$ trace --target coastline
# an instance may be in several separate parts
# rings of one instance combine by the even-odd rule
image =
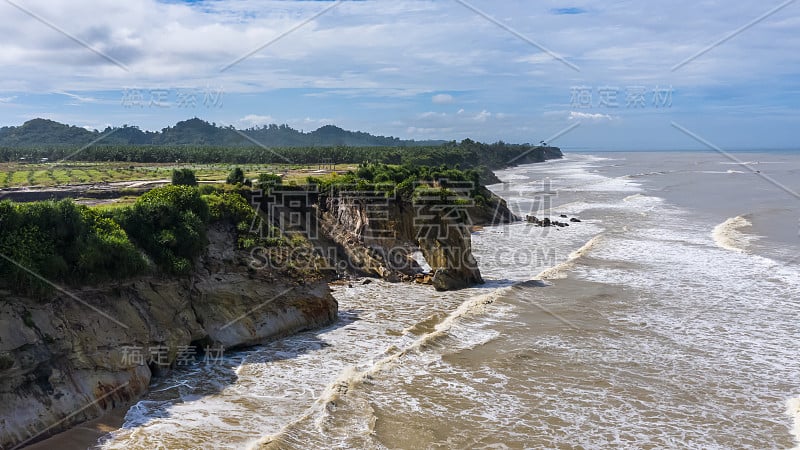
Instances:
[[[683,444],[715,448],[713,444],[769,442],[782,448],[795,448],[800,412],[796,388],[758,370],[765,364],[785,363],[786,351],[778,360],[739,343],[742,333],[768,345],[783,342],[778,328],[763,323],[789,324],[755,303],[775,298],[772,290],[788,293],[795,275],[785,270],[773,274],[774,267],[755,251],[744,253],[720,247],[711,233],[724,219],[666,202],[654,202],[650,189],[636,195],[610,181],[600,194],[591,187],[573,193],[564,189],[558,212],[580,215],[584,225],[562,231],[534,228],[524,223],[486,228],[474,235],[476,254],[488,280],[486,287],[443,296],[448,311],[432,310],[414,317],[405,328],[367,329],[367,320],[383,328],[386,317],[362,316],[320,336],[323,345],[330,344],[332,351],[304,359],[289,338],[280,345],[255,351],[254,361],[271,361],[278,352],[289,367],[276,364],[241,372],[239,383],[259,389],[247,393],[281,392],[281,376],[296,367],[315,372],[327,366],[329,375],[313,375],[314,409],[300,412],[288,426],[254,416],[277,416],[286,406],[267,403],[238,415],[218,409],[218,414],[241,425],[247,416],[250,432],[264,432],[264,436],[247,441],[282,448],[316,447],[336,441],[352,448],[370,448],[376,441],[391,447],[423,447],[434,442],[469,445],[511,414],[525,413],[514,422],[520,427],[490,435],[542,447],[568,442],[589,447],[618,444],[617,435],[643,446],[658,446],[677,438],[671,428],[652,425],[684,421]],[[171,422],[156,418],[141,428],[121,430],[114,444],[144,449],[142,436],[187,447],[204,425],[202,417],[193,417],[204,405],[187,403]],[[368,311],[371,305],[422,290],[422,286],[404,285],[393,295],[382,280],[370,283],[336,287],[343,311]],[[557,258],[533,273],[529,261],[510,262],[522,239],[531,239],[525,253],[539,245],[558,249]],[[80,448],[82,436],[97,440],[103,433],[84,430],[87,423],[65,433],[48,448]],[[547,436],[531,433],[533,425],[555,415],[565,417],[607,416],[606,422],[546,422],[551,431]],[[614,414],[621,411],[595,401],[598,392],[616,402],[638,399],[623,412],[648,419],[634,423]],[[411,329],[410,340],[386,353],[365,353],[392,341],[372,342],[375,336],[398,336]],[[487,404],[498,405],[497,415],[477,423],[466,420],[471,415],[453,416],[455,411],[483,414]],[[459,383],[471,394],[462,398],[439,394],[448,383]],[[571,374],[576,396],[569,401],[557,394]],[[719,373],[733,384],[722,391],[709,390]],[[495,285],[535,274],[548,280]],[[333,364],[332,353],[351,350],[351,359]],[[231,432],[227,446],[244,440],[237,430],[220,429],[220,433]],[[730,419],[731,411],[745,411],[749,424]],[[236,392],[217,401],[219,406],[237,404]],[[409,408],[428,402],[437,407],[408,414]],[[550,408],[543,411],[527,411],[523,406],[539,402]],[[753,392],[746,405],[730,392]],[[306,405],[304,396],[286,399],[299,408]],[[569,202],[596,194],[602,202]],[[737,273],[751,274],[746,287],[735,277]],[[349,349],[354,342],[371,342],[369,348]],[[391,309],[392,317],[408,318],[403,309]],[[687,404],[705,415],[684,415]],[[312,425],[320,420],[329,425],[322,433]],[[498,250],[504,256],[497,261],[485,258]],[[505,287],[497,296],[483,288]],[[357,365],[368,360],[381,368]],[[581,176],[592,182],[594,176],[588,171]],[[730,271],[715,271],[715,266],[731,267]],[[644,375],[648,392],[640,390]],[[286,417],[295,417],[295,411],[288,408]],[[479,299],[473,292],[493,296]],[[533,262],[548,260],[545,253]],[[749,294],[750,288],[766,294]],[[458,382],[447,377],[458,373]],[[482,314],[472,315],[474,305]],[[533,378],[543,382],[526,385]]]
[[[91,448],[97,445],[99,440],[110,433],[121,428],[124,424],[126,415],[132,405],[136,403],[135,399],[131,404],[112,410],[100,417],[95,419],[80,423],[50,436],[42,440],[30,445],[25,448],[44,449],[48,448],[75,449]],[[503,200],[498,196],[498,200]],[[414,284],[412,281],[408,284]]]
[[[132,405],[128,405],[110,410],[101,417],[85,422],[45,439],[24,447],[31,450],[69,449],[87,449],[94,448],[98,443],[101,438],[118,429],[123,427],[125,420],[125,416]]]

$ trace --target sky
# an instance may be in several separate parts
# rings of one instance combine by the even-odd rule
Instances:
[[[128,124],[154,131],[192,117],[241,128],[277,123],[308,131],[327,124],[403,139],[438,139],[547,143],[574,150],[743,149],[798,148],[797,127],[800,117],[800,0],[731,1],[709,0],[604,1],[376,0],[329,1],[201,0],[190,1],[0,0],[0,125],[17,125],[39,116],[91,129]]]

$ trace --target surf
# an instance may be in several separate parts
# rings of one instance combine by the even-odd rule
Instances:
[[[730,218],[713,228],[712,237],[716,245],[721,248],[739,253],[747,253],[751,243],[756,237],[745,234],[741,231],[752,227],[752,223],[748,219],[746,215]]]

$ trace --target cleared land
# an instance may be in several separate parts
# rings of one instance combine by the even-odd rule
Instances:
[[[0,163],[0,188],[40,187],[44,188],[71,185],[131,182],[149,182],[163,180],[170,181],[173,169],[188,168],[194,170],[199,181],[204,182],[224,182],[231,170],[236,167],[241,167],[247,178],[255,179],[261,173],[273,173],[282,175],[285,183],[303,183],[308,176],[323,176],[333,172],[334,166],[318,164],[304,165],[250,164],[185,164],[139,163],[135,164],[116,162],[103,162],[91,163],[83,162],[53,163]],[[339,164],[335,166],[335,172],[344,172],[355,169],[354,165]]]

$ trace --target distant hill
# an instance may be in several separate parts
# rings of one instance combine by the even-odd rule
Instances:
[[[27,121],[22,126],[0,127],[0,147],[27,148],[46,146],[84,146],[104,136],[99,145],[141,145],[172,146],[181,145],[227,147],[232,146],[244,146],[251,147],[258,144],[268,147],[308,147],[327,146],[372,147],[399,147],[439,145],[446,141],[426,141],[404,140],[393,137],[376,136],[362,132],[348,131],[332,125],[327,125],[310,132],[302,132],[285,125],[272,124],[267,126],[238,130],[231,126],[223,127],[195,118],[179,122],[158,132],[143,131],[135,126],[109,127],[102,131],[92,131],[46,119],[37,118]]]

